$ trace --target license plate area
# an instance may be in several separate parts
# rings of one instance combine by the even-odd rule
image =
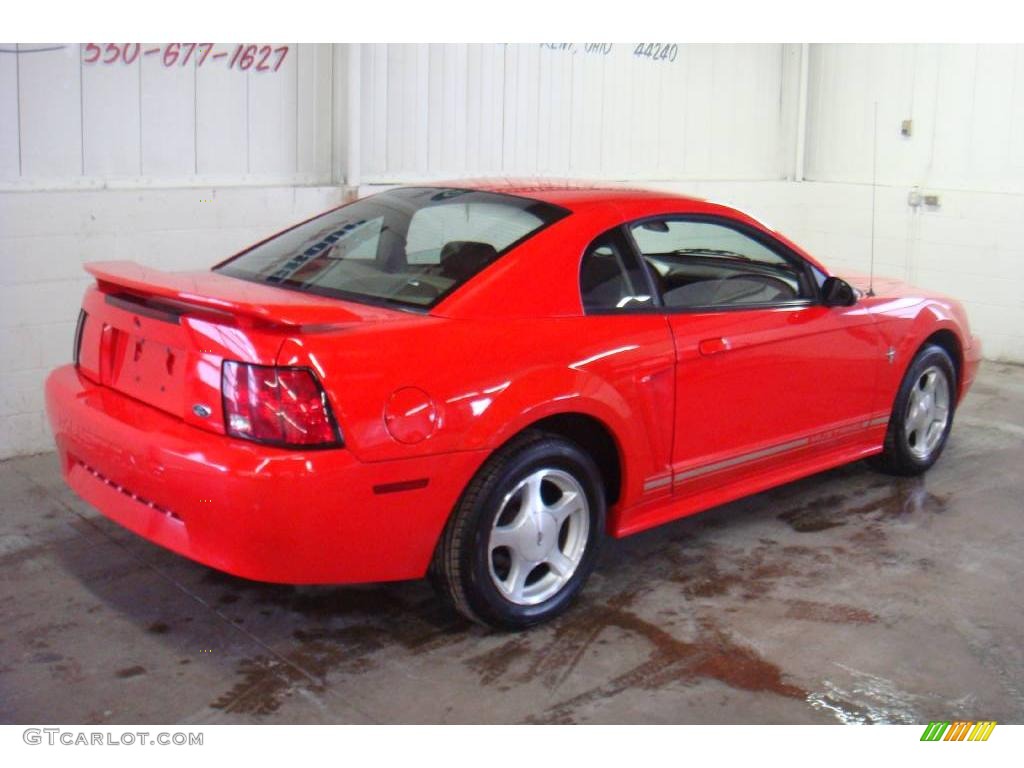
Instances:
[[[181,415],[184,394],[186,355],[184,350],[136,333],[109,326],[105,330],[104,348],[105,368],[104,383],[123,393],[168,412]]]

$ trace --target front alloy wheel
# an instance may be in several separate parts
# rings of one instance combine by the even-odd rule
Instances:
[[[908,450],[917,459],[923,461],[930,457],[944,437],[950,413],[950,385],[945,373],[933,364],[925,369],[917,378],[911,389],[904,422],[904,432],[906,436]]]
[[[933,465],[941,454],[951,429],[956,403],[957,381],[955,365],[947,351],[941,347],[929,344],[923,347],[912,360],[898,391],[893,407],[882,453],[870,460],[874,467],[891,474],[909,476],[921,474]]]

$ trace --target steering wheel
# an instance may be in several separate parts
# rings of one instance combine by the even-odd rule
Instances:
[[[782,279],[766,275],[754,274],[737,274],[726,277],[725,280],[731,280],[742,279],[760,283],[766,287],[775,289],[779,295],[777,298],[786,299],[796,299],[797,295],[792,286]]]

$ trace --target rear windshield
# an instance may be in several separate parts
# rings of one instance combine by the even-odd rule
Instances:
[[[451,188],[400,188],[369,197],[325,214],[289,230],[214,268],[217,272],[249,280],[341,298],[429,308],[517,244],[568,213],[563,208],[524,198],[480,191]]]

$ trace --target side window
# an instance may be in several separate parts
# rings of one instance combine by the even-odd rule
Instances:
[[[630,245],[621,230],[616,229],[601,235],[587,249],[582,259],[580,273],[580,289],[585,312],[623,312],[651,306],[653,302],[647,278]]]
[[[666,308],[725,308],[772,305],[813,298],[814,293],[802,264],[796,264],[746,234],[730,227],[712,222],[662,218],[630,225],[630,231],[639,250],[655,278]]]

